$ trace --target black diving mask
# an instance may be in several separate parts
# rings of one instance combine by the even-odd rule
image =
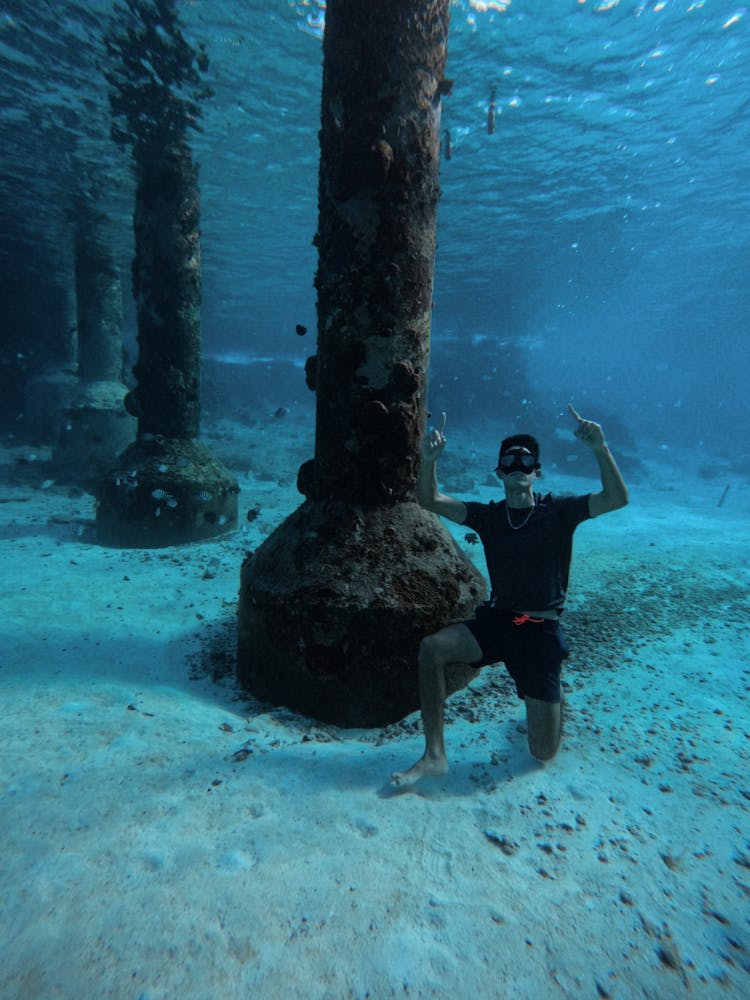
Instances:
[[[500,456],[498,466],[495,471],[499,474],[509,474],[517,471],[527,474],[538,468],[538,463],[534,455],[528,452],[511,450],[505,453]]]

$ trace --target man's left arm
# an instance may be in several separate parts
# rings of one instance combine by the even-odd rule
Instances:
[[[601,426],[595,422],[582,419],[570,403],[568,409],[578,424],[575,435],[592,449],[599,466],[602,485],[602,491],[589,495],[589,515],[594,517],[625,506],[628,502],[628,491],[618,467],[606,443]]]

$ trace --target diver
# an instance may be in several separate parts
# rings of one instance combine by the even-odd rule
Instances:
[[[576,436],[592,450],[598,463],[602,487],[599,492],[565,498],[534,492],[534,485],[541,472],[539,443],[529,434],[514,434],[501,442],[496,473],[504,488],[506,501],[485,503],[462,501],[438,492],[436,462],[446,446],[444,412],[440,427],[429,432],[423,444],[418,496],[421,506],[475,531],[483,543],[491,588],[490,599],[476,609],[475,618],[452,624],[421,640],[418,659],[419,685],[425,743],[425,753],[410,769],[392,774],[391,784],[406,787],[424,776],[447,773],[448,767],[444,742],[444,705],[446,698],[478,676],[482,666],[503,661],[515,683],[518,695],[526,704],[528,750],[538,761],[550,761],[558,750],[561,733],[561,663],[570,654],[559,620],[565,603],[574,531],[581,522],[627,505],[628,491],[599,424],[582,418],[570,404],[569,411],[577,423]]]

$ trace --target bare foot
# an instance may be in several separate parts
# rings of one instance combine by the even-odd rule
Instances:
[[[427,776],[441,775],[448,772],[448,761],[444,755],[436,756],[430,756],[426,754],[408,770],[401,772],[394,772],[391,777],[391,785],[398,787],[406,787],[415,783],[421,778]]]

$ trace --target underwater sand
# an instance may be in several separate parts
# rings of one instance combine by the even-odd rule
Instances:
[[[259,431],[227,423],[211,428],[206,440],[240,478],[242,530],[220,540],[164,550],[106,550],[87,540],[94,501],[48,480],[43,453],[17,447],[0,453],[0,524],[3,602],[0,857],[0,997],[4,1000],[172,1000],[429,997],[448,998],[747,997],[750,993],[750,619],[748,599],[750,483],[737,480],[719,508],[724,481],[686,480],[680,467],[655,469],[632,484],[629,508],[578,528],[566,628],[574,650],[566,668],[567,710],[563,748],[551,765],[535,764],[526,751],[523,712],[501,668],[490,669],[449,705],[447,735],[452,771],[391,795],[387,777],[422,753],[417,715],[385,730],[342,730],[255,702],[236,690],[232,675],[233,626],[241,561],[299,502],[294,483],[298,463],[312,453],[311,441],[289,422],[269,419]],[[586,492],[597,480],[571,479],[548,470],[547,489]]]

